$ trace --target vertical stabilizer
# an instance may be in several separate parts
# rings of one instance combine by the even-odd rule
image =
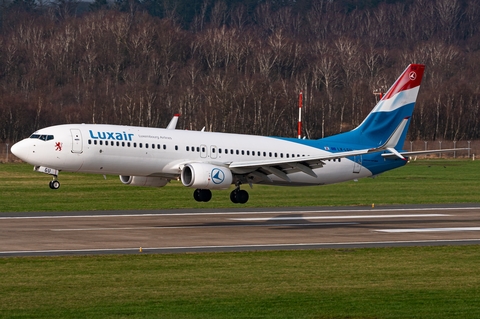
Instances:
[[[406,136],[423,76],[425,66],[420,64],[410,64],[400,76],[359,126],[353,130],[343,134],[337,135],[337,137],[347,138],[350,142],[377,147],[383,145],[390,138],[392,134],[405,119],[409,119],[404,125],[403,130],[398,138],[396,138],[397,144],[391,147],[399,146],[402,147]]]
[[[422,79],[425,66],[418,64],[411,64],[406,69],[382,98],[362,123],[354,131],[358,133],[362,140],[370,141],[379,145],[383,144],[402,121],[406,118],[410,119],[412,115]],[[403,146],[410,121],[407,122],[398,143]]]

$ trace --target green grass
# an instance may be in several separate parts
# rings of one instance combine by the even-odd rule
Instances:
[[[49,175],[33,172],[30,165],[22,164],[0,164],[0,212],[29,211],[116,210],[190,208],[264,207],[363,205],[438,203],[478,202],[480,186],[480,161],[460,160],[424,160],[411,163],[402,168],[385,173],[373,179],[369,178],[333,185],[306,187],[282,187],[254,185],[251,191],[247,185],[243,186],[250,192],[250,201],[244,205],[233,205],[228,198],[230,190],[214,191],[212,200],[207,203],[199,203],[193,200],[192,189],[183,187],[180,182],[174,181],[162,188],[147,188],[122,185],[117,176],[108,176],[106,180],[100,175],[61,173],[60,178],[62,185],[59,190],[52,190],[48,187]]]
[[[480,318],[480,246],[475,246],[430,247],[288,251],[150,255],[146,254],[97,256],[22,258],[0,258],[0,318],[316,318]],[[217,191],[210,203],[197,203],[192,199],[192,189],[186,189],[177,182],[160,189],[129,187],[121,184],[117,177],[110,176],[104,181],[102,176],[79,174],[61,174],[62,187],[55,192],[47,187],[49,176],[32,172],[30,166],[23,164],[0,164],[0,211],[40,211],[93,210],[234,207],[398,204],[478,202],[480,186],[480,162],[432,160],[414,162],[403,168],[389,172],[377,178],[326,186],[290,188],[254,186],[249,203],[242,206],[230,204],[228,191]]]
[[[480,267],[480,248],[476,246],[458,246],[453,247],[384,248],[380,249],[326,250],[161,255],[110,256],[47,258],[16,258],[0,259],[0,317],[5,318],[480,318]]]

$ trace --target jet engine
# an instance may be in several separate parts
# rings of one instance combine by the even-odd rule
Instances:
[[[181,180],[183,185],[187,187],[191,187],[199,189],[227,189],[232,183],[233,177],[231,171],[227,168],[204,163],[191,163],[185,165],[181,173]]]
[[[119,177],[122,183],[128,185],[136,186],[155,187],[162,187],[166,185],[169,181],[169,180],[163,178],[157,177],[132,176],[129,176],[119,175]]]

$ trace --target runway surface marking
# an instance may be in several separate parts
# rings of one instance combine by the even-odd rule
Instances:
[[[379,247],[392,247],[422,245],[463,245],[480,244],[480,207],[472,204],[464,207],[414,207],[404,206],[372,208],[368,207],[316,208],[292,208],[254,211],[249,209],[231,210],[227,208],[212,210],[131,211],[23,213],[0,214],[0,256],[43,255],[131,253],[162,253],[298,249]]]
[[[480,231],[480,227],[451,227],[447,228],[422,228],[414,229],[416,228],[408,229],[384,229],[374,230],[378,232],[395,233],[402,233],[423,232],[448,232],[469,231]]]
[[[174,226],[142,227],[121,227],[117,228],[113,227],[109,228],[82,228],[74,229],[76,228],[68,229],[51,229],[51,231],[101,231],[124,230],[145,230],[168,229],[187,229],[192,228],[196,229],[203,228],[227,228],[250,227],[269,227],[292,226],[336,226],[355,225],[360,223],[351,222],[347,222],[343,223],[339,222],[340,223],[320,223],[310,224],[312,223],[304,224],[299,223],[289,224],[256,224],[248,224],[226,225],[217,225],[197,226],[199,225],[191,226]]]
[[[476,242],[480,242],[480,238],[476,239],[461,239],[445,240],[441,239],[437,240],[394,241],[390,241],[372,242],[368,241],[354,242],[342,242],[302,243],[269,244],[231,245],[216,245],[194,246],[181,246],[159,247],[146,247],[142,248],[142,253],[182,250],[187,250],[191,251],[200,250],[210,250],[215,251],[225,249],[238,249],[275,248],[289,247],[306,248],[326,246],[331,247],[340,246],[353,246],[384,245],[421,244],[449,243]],[[85,253],[126,252],[140,252],[140,247],[130,247],[126,248],[91,249],[77,249],[55,250],[33,250],[1,251],[0,256],[3,255],[28,253],[33,254],[46,254],[50,253],[57,254]]]
[[[293,220],[302,220],[309,219],[307,220],[330,219],[364,219],[387,218],[414,218],[431,217],[435,217],[452,216],[448,214],[404,214],[402,215],[363,215],[341,216],[316,216],[300,217],[296,216],[286,217],[259,218],[231,218],[231,220],[242,221],[270,221]]]
[[[451,212],[452,208],[446,207],[428,207],[426,208],[403,208],[385,209],[381,208],[357,209],[325,210],[279,211],[264,211],[260,212],[250,211],[244,212],[240,211],[236,212],[203,212],[181,213],[167,213],[163,214],[159,213],[131,214],[111,214],[81,215],[61,215],[31,216],[0,216],[0,220],[29,219],[50,219],[73,218],[107,218],[130,217],[143,217],[174,216],[205,216],[228,215],[250,215],[273,214],[296,214],[319,213],[330,213],[375,212],[397,212],[420,211],[443,211],[447,210]],[[457,211],[462,210],[478,210],[478,207],[456,207],[453,209]]]

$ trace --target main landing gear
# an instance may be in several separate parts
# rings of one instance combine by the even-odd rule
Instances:
[[[237,204],[237,203],[241,204],[245,204],[248,200],[249,199],[249,195],[247,191],[239,189],[242,183],[239,179],[235,184],[236,187],[235,188],[230,194],[230,199],[233,203]],[[250,187],[252,187],[252,184],[250,184]]]
[[[212,195],[211,190],[207,189],[196,189],[193,194],[195,200],[199,202],[208,202],[212,197]]]
[[[247,202],[249,198],[249,195],[247,191],[243,190],[240,189],[238,185],[238,187],[230,193],[230,200],[234,203],[238,203],[243,204]]]
[[[240,189],[240,186],[237,186],[230,194],[230,200],[234,203],[238,203],[243,204],[247,202],[249,198],[249,195],[247,191],[243,190]],[[208,202],[212,198],[212,194],[211,190],[207,189],[196,189],[193,194],[195,200],[199,202]]]

